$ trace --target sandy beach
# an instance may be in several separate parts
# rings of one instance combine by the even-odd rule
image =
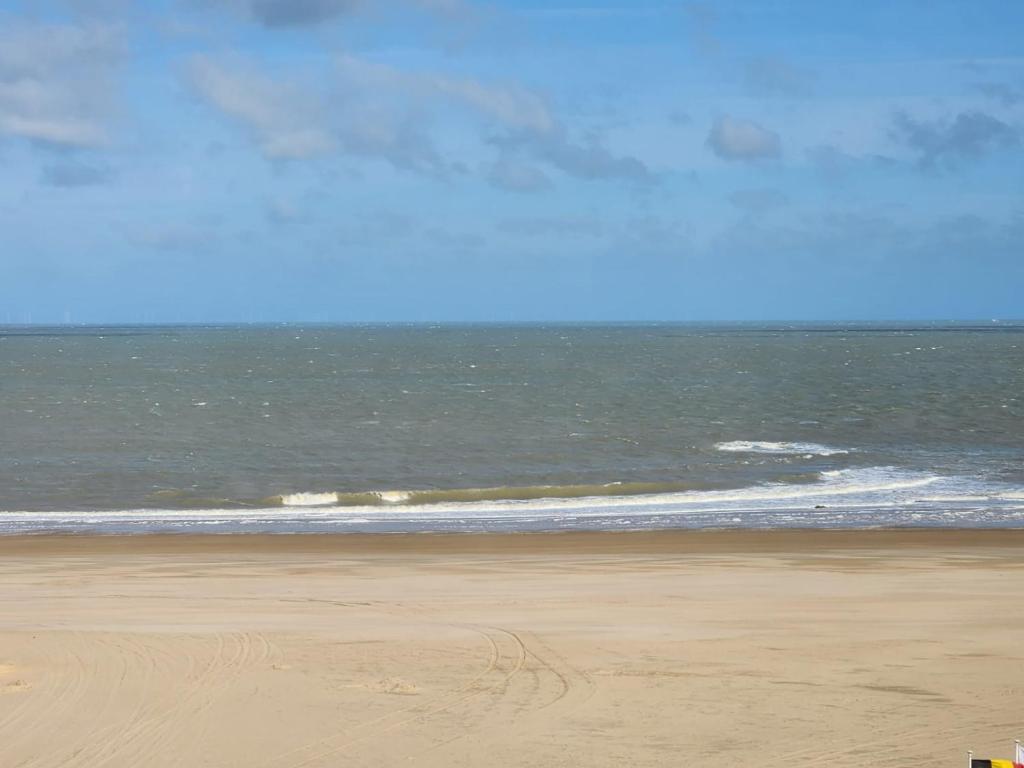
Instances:
[[[965,750],[1003,758],[1024,727],[1024,531],[801,531],[457,536],[282,536],[10,537],[0,539],[0,766],[244,766],[254,768],[317,766],[679,766],[785,765],[827,762],[843,766],[962,765]]]

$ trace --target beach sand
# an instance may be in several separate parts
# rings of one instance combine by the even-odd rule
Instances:
[[[0,539],[0,766],[241,766],[255,768],[314,766],[775,766],[828,762],[839,766],[962,765],[968,747],[982,756],[1010,757],[1013,738],[1024,735],[1024,531],[810,531],[452,536],[279,536],[11,537]]]

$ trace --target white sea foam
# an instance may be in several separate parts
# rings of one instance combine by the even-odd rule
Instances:
[[[827,456],[848,454],[849,450],[814,443],[794,442],[748,441],[731,441],[716,443],[715,448],[720,451],[727,452],[790,455],[812,455]]]
[[[412,493],[405,491],[383,491],[375,493],[385,504],[401,504],[408,501],[412,497]]]
[[[337,503],[338,499],[337,493],[300,492],[281,496],[281,501],[284,506],[305,507],[331,505]]]

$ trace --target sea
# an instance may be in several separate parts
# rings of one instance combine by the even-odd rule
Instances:
[[[973,324],[573,325],[351,325],[0,327],[0,534],[204,532],[435,532],[762,528],[1017,527],[1024,525],[1024,324],[988,321]]]

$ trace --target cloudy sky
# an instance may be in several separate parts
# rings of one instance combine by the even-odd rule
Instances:
[[[678,2],[571,0],[13,0],[0,9],[0,322],[547,320],[678,320],[1024,318],[1024,5],[1017,0]]]

